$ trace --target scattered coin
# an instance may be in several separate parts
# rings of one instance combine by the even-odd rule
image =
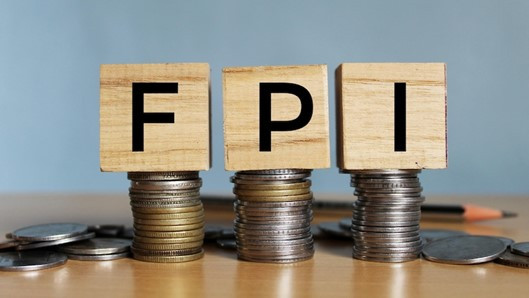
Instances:
[[[15,231],[10,234],[13,239],[23,241],[51,241],[63,239],[72,237],[77,235],[87,233],[88,226],[82,224],[70,223],[53,223],[49,224],[36,225],[27,227],[19,229]]]
[[[119,253],[124,252],[128,252],[130,248],[131,241],[126,239],[112,238],[95,238],[82,241],[59,246],[57,249],[58,251],[70,254],[85,255],[105,255]]]
[[[520,243],[515,243],[511,245],[510,249],[512,253],[519,255],[525,256],[529,256],[529,242],[518,242]]]
[[[0,252],[0,271],[28,271],[45,269],[59,266],[65,264],[67,261],[67,256],[62,253],[38,250],[36,251],[10,252]]]
[[[494,260],[495,262],[500,264],[515,267],[524,268],[529,269],[529,257],[520,255],[514,254],[509,250],[507,248],[504,253]]]
[[[494,237],[488,236],[477,236],[465,235],[463,236],[455,236],[436,240],[425,245],[422,253],[425,259],[436,262],[455,264],[475,264],[482,263],[494,260],[506,250],[506,245],[500,240]]]
[[[57,240],[51,241],[47,241],[35,242],[19,244],[15,249],[18,250],[27,250],[41,248],[46,247],[50,247],[68,243],[76,242],[87,239],[93,238],[95,237],[95,233],[85,233],[87,234],[83,234]]]
[[[69,254],[67,254],[68,259],[83,261],[105,261],[126,258],[130,255],[130,252],[126,252],[114,253],[110,254],[94,255]]]

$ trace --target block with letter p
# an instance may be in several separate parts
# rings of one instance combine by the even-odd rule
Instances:
[[[210,118],[209,65],[205,63],[189,63],[187,64],[143,64],[101,65],[100,78],[100,163],[102,171],[146,172],[161,171],[196,171],[210,169]]]
[[[336,71],[337,123],[337,136],[338,168],[345,170],[391,169],[423,169],[446,168],[447,164],[446,119],[446,66],[442,63],[343,63]]]
[[[307,169],[326,168],[330,166],[328,111],[327,67],[323,65],[304,65],[296,66],[229,67],[223,69],[223,85],[225,169],[234,171],[272,169],[295,168]]]

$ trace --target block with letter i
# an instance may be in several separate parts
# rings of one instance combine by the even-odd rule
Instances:
[[[353,206],[352,231],[355,242],[353,246],[353,257],[362,260],[382,262],[403,262],[417,259],[424,247],[419,234],[420,206],[424,200],[418,175],[422,169],[438,169],[447,167],[446,122],[446,66],[442,63],[343,63],[336,71],[337,144],[338,166],[342,172],[351,175],[351,186],[355,187],[355,194],[358,199]]]
[[[225,147],[225,169],[236,172],[232,179],[234,186],[236,219],[234,224],[239,258],[249,261],[261,262],[286,263],[301,261],[311,258],[314,252],[312,237],[310,230],[312,194],[309,176],[313,168],[326,168],[330,166],[329,146],[327,68],[323,65],[294,66],[230,67],[223,70],[224,135]]]
[[[131,249],[135,259],[152,262],[183,262],[201,258],[203,254],[202,246],[204,217],[200,194],[201,181],[198,171],[210,169],[210,69],[207,63],[188,63],[184,64],[144,64],[102,65],[100,72],[100,166],[102,171],[117,172],[127,172],[131,183],[129,194],[134,220],[134,238]]]

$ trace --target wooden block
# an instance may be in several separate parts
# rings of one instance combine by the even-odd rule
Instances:
[[[225,157],[225,169],[234,171],[268,169],[295,168],[312,169],[330,167],[327,69],[326,65],[305,65],[296,66],[231,67],[223,69],[224,135]],[[312,111],[309,109],[312,103]]]
[[[339,66],[336,71],[337,123],[337,136],[338,168],[352,170],[375,169],[431,169],[447,167],[446,118],[446,65],[442,63],[346,63]]]
[[[102,171],[190,171],[207,170],[210,166],[210,124],[209,65],[205,63],[192,63],[188,64],[141,64],[101,65],[100,82],[100,164]]]

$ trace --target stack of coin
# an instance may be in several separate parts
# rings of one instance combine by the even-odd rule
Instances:
[[[310,190],[311,182],[306,178],[310,177],[311,170],[293,169],[279,169],[277,170],[239,171],[231,177],[234,187],[233,191],[236,196],[234,207],[236,218],[234,224],[238,256],[240,259],[257,262],[288,263],[310,259],[314,252],[311,229],[313,195]]]
[[[355,194],[358,198],[353,207],[352,229],[354,241],[353,257],[357,259],[382,262],[402,262],[414,260],[420,255],[423,245],[419,232],[420,207],[425,198],[421,195],[422,190],[418,177],[419,170],[367,170],[351,172],[351,186],[355,187]]]
[[[30,226],[18,229],[13,232],[6,235],[11,241],[3,243],[0,248],[14,248],[17,250],[28,250],[55,246],[68,243],[76,242],[96,237],[94,232],[88,232],[88,226],[76,223],[49,223],[51,224],[46,224]]]
[[[202,247],[204,236],[204,216],[203,207],[200,198],[200,188],[202,183],[197,171],[189,172],[129,172],[128,177],[131,181],[129,192],[134,221],[134,236],[131,250],[135,259],[145,261],[170,263],[191,261],[201,258],[204,254]]]

